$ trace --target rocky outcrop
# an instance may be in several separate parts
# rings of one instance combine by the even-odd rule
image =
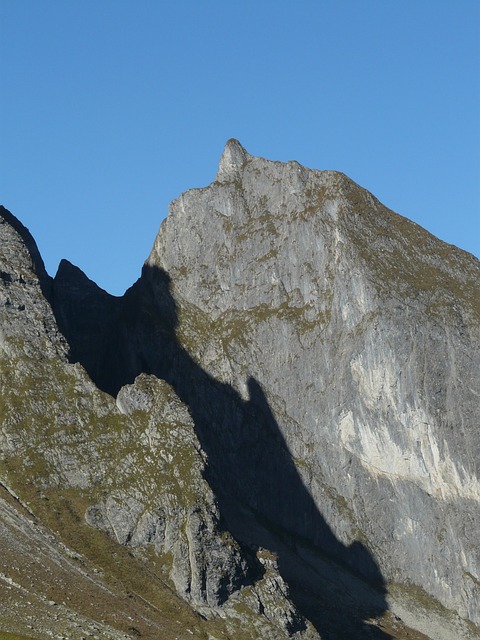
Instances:
[[[251,401],[260,388],[270,410],[312,501],[344,546],[363,540],[388,581],[417,585],[465,617],[480,623],[479,556],[480,441],[477,436],[479,354],[478,289],[479,263],[474,257],[439,241],[418,226],[393,213],[342,174],[307,170],[294,162],[283,164],[250,157],[235,140],[227,143],[216,180],[209,188],[189,191],[173,203],[147,262],[151,270],[168,272],[181,321],[177,332],[201,367]],[[321,548],[314,518],[288,518],[288,492],[268,517]]]
[[[432,237],[416,225],[386,209],[375,198],[339,173],[308,171],[296,163],[280,164],[249,156],[234,140],[225,149],[216,181],[206,189],[189,191],[174,202],[157,238],[147,265],[168,272],[181,321],[178,333],[191,341],[197,315],[210,319],[209,332],[199,329],[193,341],[196,360],[215,377],[225,381],[247,398],[251,393],[246,382],[253,377],[262,389],[310,496],[343,544],[365,539],[387,580],[417,584],[450,607],[479,622],[479,549],[476,532],[480,521],[479,496],[478,383],[478,262],[471,256]],[[313,521],[293,519],[288,528],[317,544]],[[278,506],[276,520],[287,521]]]
[[[2,210],[0,257],[1,343],[1,416],[2,481],[44,517],[76,522],[81,534],[67,528],[68,545],[107,539],[130,551],[125,563],[140,563],[150,575],[142,589],[165,584],[202,616],[195,624],[197,637],[229,637],[414,638],[399,618],[434,640],[478,637],[480,601],[480,553],[477,534],[480,523],[480,443],[477,437],[479,356],[478,261],[389,210],[341,173],[309,170],[294,162],[280,163],[252,157],[234,140],[227,143],[215,181],[208,188],[189,191],[173,202],[138,281],[120,299],[103,292],[77,268],[63,260],[53,281],[47,276],[31,235],[6,211]]]
[[[149,544],[153,545],[157,553],[172,556],[170,575],[177,592],[199,609],[203,606],[216,607],[224,603],[233,592],[252,582],[260,573],[229,533],[220,529],[220,516],[214,496],[203,478],[206,459],[196,437],[192,420],[187,410],[166,382],[141,374],[133,385],[124,386],[117,397],[117,406],[122,414],[134,417],[139,448],[135,452],[132,442],[125,443],[120,465],[116,472],[117,480],[101,503],[88,507],[86,514],[87,523],[106,531],[122,545],[128,544],[134,547]],[[154,465],[154,475],[149,477],[144,471]],[[141,483],[135,478],[141,470]]]

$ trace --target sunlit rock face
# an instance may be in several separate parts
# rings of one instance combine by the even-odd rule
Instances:
[[[342,174],[329,171],[310,171],[295,162],[278,163],[250,156],[236,141],[228,142],[215,181],[208,188],[189,191],[173,202],[146,264],[169,273],[180,319],[179,333],[203,368],[248,399],[247,379],[254,378],[262,388],[307,489],[336,536],[347,545],[359,539],[367,543],[387,580],[417,584],[465,617],[480,622],[479,567],[480,440],[478,436],[479,306],[478,291],[479,263],[473,256],[443,243],[413,223],[392,212]],[[296,522],[291,527],[313,541],[316,533]]]
[[[119,299],[101,290],[74,266],[63,260],[54,279],[47,275],[32,236],[8,211],[0,208],[0,505],[12,522],[21,515],[43,523],[38,544],[67,555],[60,564],[62,581],[73,553],[83,553],[82,577],[111,598],[102,613],[94,612],[81,594],[61,610],[68,627],[54,629],[76,640],[95,627],[100,638],[126,637],[136,629],[146,638],[198,637],[223,639],[344,638],[390,640],[385,624],[401,639],[457,640],[478,637],[479,631],[461,620],[480,624],[480,440],[478,436],[479,348],[478,260],[392,212],[342,174],[252,157],[233,139],[225,147],[215,181],[207,188],[188,191],[173,202],[138,281]],[[9,534],[0,575],[23,588],[24,619],[50,620],[48,604],[60,579],[56,568],[35,589],[6,565],[28,565],[32,551]],[[128,551],[119,563],[116,551],[98,556],[103,539]],[[20,610],[0,593],[0,603],[14,620]],[[172,595],[181,600],[165,612],[162,608]],[[35,599],[41,603],[34,613],[28,608]],[[5,628],[25,635],[26,627]],[[425,635],[405,628],[399,618]]]

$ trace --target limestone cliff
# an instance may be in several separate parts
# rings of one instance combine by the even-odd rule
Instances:
[[[262,389],[307,491],[317,508],[344,544],[365,540],[387,581],[418,585],[463,616],[480,623],[479,558],[480,440],[478,436],[479,306],[479,263],[471,255],[445,244],[407,220],[391,212],[342,174],[307,170],[294,162],[283,164],[250,157],[236,141],[227,144],[215,183],[206,189],[189,191],[173,203],[146,264],[169,273],[181,320],[178,334],[187,338],[200,365],[248,398],[247,380],[254,378]],[[319,545],[314,518],[292,518],[287,488],[272,517],[292,531]],[[208,332],[194,326],[201,315],[209,325]]]
[[[437,640],[478,637],[480,621],[480,441],[478,437],[479,261],[389,210],[342,174],[253,158],[234,140],[227,143],[215,181],[208,188],[189,191],[173,202],[138,282],[120,299],[105,293],[65,260],[53,280],[49,278],[29,232],[4,209],[0,210],[1,459],[0,478],[11,503],[2,522],[13,522],[12,508],[25,510],[56,542],[83,559],[85,576],[97,570],[95,588],[111,592],[111,605],[100,610],[78,595],[51,628],[75,638],[97,619],[100,638],[120,633],[169,638],[188,628],[197,638],[317,637],[324,638],[431,638]],[[47,580],[38,625],[51,626]],[[4,565],[0,576],[28,592],[29,586]],[[129,549],[118,566],[115,547]],[[125,611],[125,590],[132,596],[129,618]],[[181,619],[169,634],[176,605]],[[61,561],[51,587],[63,578]],[[15,554],[14,537],[8,537],[11,554]]]

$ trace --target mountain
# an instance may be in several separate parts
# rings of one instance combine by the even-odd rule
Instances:
[[[479,261],[389,210],[340,172],[308,170],[295,162],[280,163],[250,156],[236,140],[227,142],[215,181],[209,187],[188,191],[172,203],[138,281],[121,298],[110,296],[65,260],[54,278],[47,275],[32,236],[7,210],[0,209],[0,332],[1,410],[0,515],[2,542],[0,628],[32,638],[230,638],[415,639],[449,640],[480,637],[480,441],[478,437],[479,305]]]

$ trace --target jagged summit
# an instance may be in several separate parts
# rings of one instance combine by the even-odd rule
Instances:
[[[25,256],[27,251],[29,256],[28,262],[28,266],[38,277],[43,287],[49,279],[44,264],[44,263],[34,239],[29,230],[8,210],[2,205],[0,205],[0,223],[5,224],[4,239],[3,256],[10,250],[9,260],[12,267],[14,263],[19,263],[15,268],[18,275],[25,267]]]
[[[226,144],[220,160],[218,171],[215,179],[220,182],[235,179],[240,169],[248,160],[251,157],[238,140],[232,138],[228,140]]]

